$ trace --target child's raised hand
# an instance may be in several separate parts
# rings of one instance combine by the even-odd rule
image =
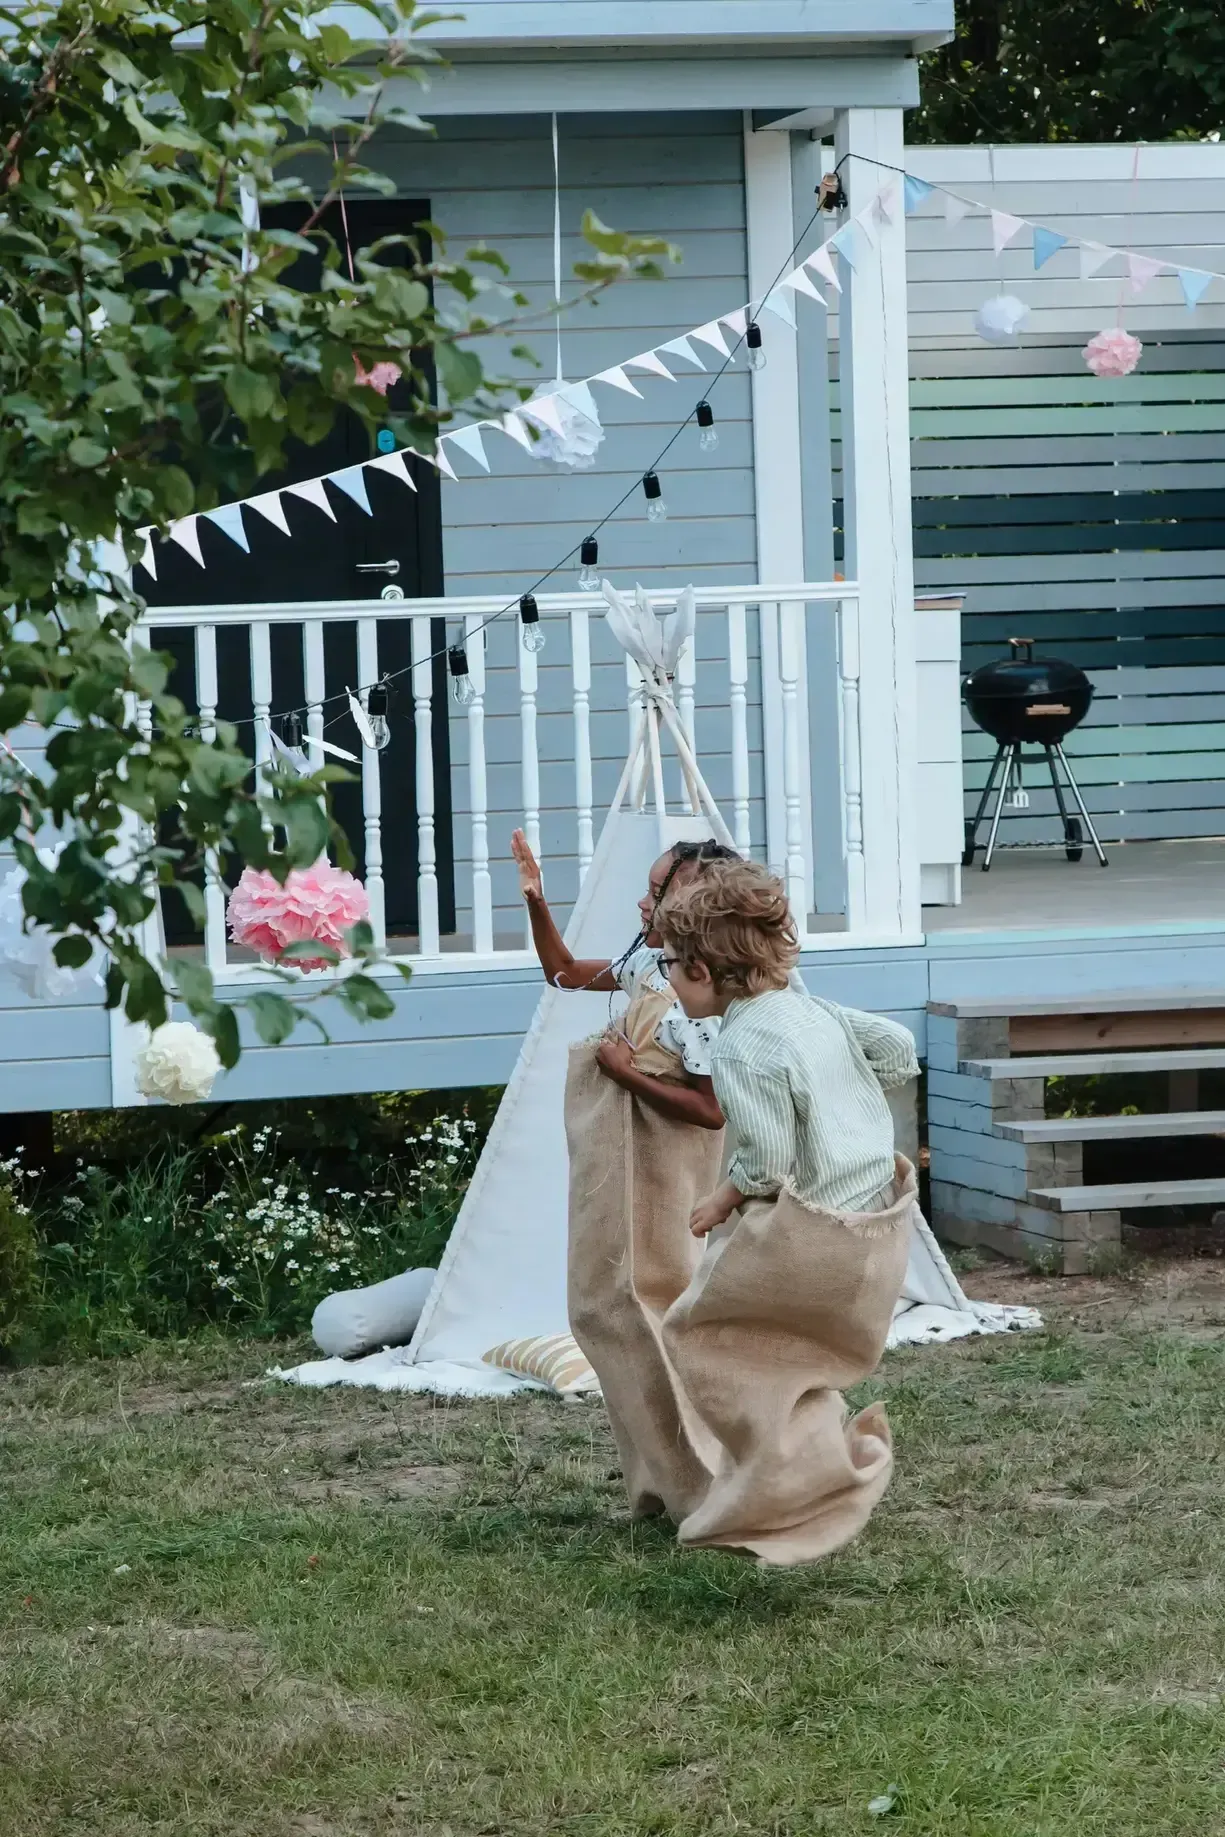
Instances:
[[[543,898],[541,870],[522,829],[516,829],[511,836],[511,852],[518,869],[521,895],[526,898]]]

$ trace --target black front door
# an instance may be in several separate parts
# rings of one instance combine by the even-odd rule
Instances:
[[[441,597],[443,590],[440,498],[435,467],[409,460],[416,492],[382,471],[363,472],[371,515],[338,488],[325,487],[334,522],[318,507],[288,493],[279,498],[289,535],[256,510],[241,513],[249,554],[218,527],[201,518],[197,525],[205,568],[170,540],[155,540],[157,579],[137,568],[135,584],[151,606],[231,605],[370,598],[376,602],[389,583],[401,589],[406,599]],[[383,820],[383,865],[387,929],[406,936],[417,931],[418,836],[413,708],[410,679],[402,674],[395,685],[391,709],[392,744],[380,755]],[[433,667],[433,754],[440,917],[442,931],[454,930],[454,887],[445,657],[440,654]],[[357,465],[373,457],[368,435],[354,416],[341,414],[323,442],[309,447],[292,442],[283,472],[261,483],[269,491]],[[326,738],[360,756],[361,740],[344,706],[343,691],[358,684],[356,625],[345,622],[324,625],[325,694],[342,698],[325,708]],[[239,724],[242,745],[254,757],[249,626],[218,627],[218,714]],[[303,628],[295,623],[271,626],[273,714],[304,710]],[[348,233],[357,248],[387,234],[403,233],[428,217],[428,204],[405,200],[347,202]],[[193,630],[187,626],[158,631],[158,646],[176,659],[171,688],[193,709],[197,708]],[[359,876],[366,870],[360,785],[334,786],[333,807],[355,854]],[[379,670],[389,674],[405,671],[412,658],[409,620],[393,617],[379,621]],[[186,943],[198,937],[181,903],[171,897],[165,910],[168,943]],[[435,621],[431,649],[443,652],[444,622]],[[328,226],[345,247],[344,226],[338,213]]]

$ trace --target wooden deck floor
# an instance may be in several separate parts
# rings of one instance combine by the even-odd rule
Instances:
[[[1218,926],[1225,930],[1225,843],[1224,839],[1134,843],[1107,847],[1109,866],[1101,868],[1088,845],[1080,862],[1068,862],[1062,849],[1004,849],[997,852],[988,874],[978,864],[963,873],[960,907],[924,907],[924,928],[929,934],[956,931],[1106,931],[1139,927]]]

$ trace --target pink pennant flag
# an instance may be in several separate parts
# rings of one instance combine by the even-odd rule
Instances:
[[[1117,251],[1106,245],[1091,241],[1081,243],[1079,252],[1080,268],[1080,278],[1084,280],[1092,277],[1106,264]]]
[[[688,335],[714,348],[722,357],[727,358],[730,354],[718,321],[712,321],[700,327],[695,328]]]
[[[896,180],[889,180],[881,189],[874,202],[874,210],[879,220],[890,225],[896,218],[899,195],[899,188]]]
[[[1006,246],[1014,239],[1025,226],[1025,220],[1007,212],[993,209],[991,213],[992,234],[994,253],[998,257]]]
[[[290,528],[279,492],[271,491],[245,500],[246,506],[262,516],[281,532],[286,535],[291,534]]]
[[[197,515],[193,514],[185,518],[171,524],[167,532],[169,537],[186,551],[202,569],[205,565],[200,544]]]
[[[627,366],[644,370],[670,381],[675,381],[675,377],[654,351],[648,351],[625,361]]]
[[[387,454],[381,455],[368,462],[369,469],[384,472],[414,491],[418,489],[408,467],[406,454],[400,450]]]
[[[1127,262],[1131,292],[1136,295],[1140,294],[1155,277],[1167,268],[1167,263],[1149,256],[1128,251]]]
[[[641,393],[632,382],[620,366],[614,366],[594,376],[591,380],[595,382],[602,382],[618,388],[641,399]]]
[[[331,521],[336,522],[335,512],[327,496],[322,479],[317,478],[303,483],[288,486],[283,489],[290,494],[301,498],[326,514]]]
[[[838,292],[842,291],[841,283],[838,277],[833,260],[826,246],[823,245],[806,258],[804,266],[812,269],[821,276]]]

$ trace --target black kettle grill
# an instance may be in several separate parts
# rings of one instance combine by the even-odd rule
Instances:
[[[1093,697],[1093,687],[1083,670],[1065,661],[1033,656],[1034,639],[1009,639],[1012,656],[983,665],[963,681],[963,700],[974,722],[997,741],[997,750],[974,817],[966,822],[963,867],[974,864],[977,833],[998,778],[998,790],[981,871],[990,869],[1006,794],[1012,789],[1014,804],[1022,806],[1028,801],[1022,785],[1023,746],[1039,746],[1044,754],[1062,823],[1067,859],[1078,862],[1084,853],[1081,820],[1070,814],[1056,765],[1057,760],[1101,866],[1109,864],[1062,746],[1063,739],[1084,719]]]

